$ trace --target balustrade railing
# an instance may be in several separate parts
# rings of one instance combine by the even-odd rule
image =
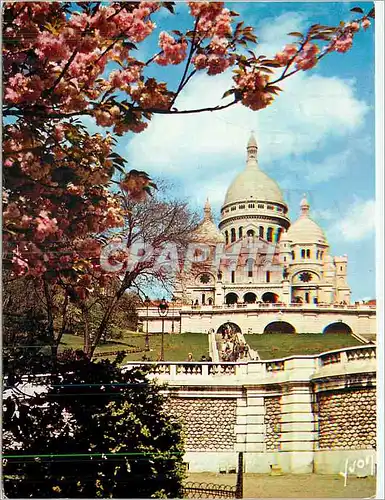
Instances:
[[[367,360],[376,359],[376,348],[374,347],[369,347],[365,350],[361,349],[352,349],[348,351],[346,351],[346,354],[348,362],[352,361]]]
[[[179,316],[181,311],[190,312],[208,312],[218,310],[245,309],[280,309],[284,310],[291,309],[318,309],[347,310],[351,311],[356,310],[375,310],[377,305],[369,304],[330,304],[320,303],[316,304],[296,303],[285,304],[283,303],[234,303],[236,304],[212,305],[183,305],[182,307],[176,308],[174,314],[176,320]],[[149,310],[148,317],[151,318],[159,319],[157,308],[154,308]],[[147,317],[145,309],[137,309],[141,318],[145,318]],[[169,317],[167,318],[171,320],[173,318]]]
[[[318,363],[319,368],[340,364],[340,366],[359,361],[375,361],[376,357],[376,346],[371,345],[369,346],[347,348],[339,350],[326,352],[319,355],[297,356],[293,356],[286,358],[261,361],[263,360],[254,361],[244,360],[240,362],[163,362],[159,363],[147,362],[134,362],[128,363],[122,368],[127,370],[132,368],[147,367],[151,376],[172,380],[199,377],[224,376],[232,376],[241,377],[258,373],[261,376],[269,376],[273,373],[282,372],[298,368],[302,369],[304,360],[310,360],[304,364],[306,370],[311,369],[313,362],[315,371]]]
[[[284,360],[278,360],[276,361],[270,361],[265,363],[266,371],[269,372],[283,371],[285,368],[285,364]]]

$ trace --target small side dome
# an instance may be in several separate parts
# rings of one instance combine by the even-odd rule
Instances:
[[[221,232],[218,229],[213,220],[210,203],[207,198],[204,209],[204,216],[203,220],[199,225],[195,232],[194,236],[194,240],[200,243],[213,244],[224,243],[225,239]]]
[[[287,239],[291,240],[293,244],[317,244],[328,245],[328,243],[324,232],[318,224],[309,217],[310,205],[305,195],[300,204],[301,210],[301,214],[298,220],[291,225],[287,233]]]

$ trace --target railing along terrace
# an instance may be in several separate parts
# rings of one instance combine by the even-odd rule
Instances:
[[[133,368],[148,367],[150,375],[156,377],[158,376],[170,379],[219,376],[231,376],[240,377],[250,375],[264,376],[269,377],[271,374],[301,368],[311,369],[312,364],[311,360],[313,360],[315,371],[318,365],[319,368],[337,364],[346,365],[359,361],[376,361],[376,346],[362,346],[330,351],[316,355],[298,355],[279,359],[235,362],[131,362],[124,365],[123,369],[127,370]]]
[[[234,303],[236,304],[212,305],[184,305],[175,307],[174,318],[178,319],[181,311],[189,312],[221,310],[254,309],[263,309],[274,310],[278,309],[283,310],[292,309],[296,310],[303,309],[325,309],[340,310],[347,310],[351,311],[356,310],[376,310],[376,305],[370,304],[359,304],[355,305],[351,304],[330,304],[320,303],[316,304],[296,303],[291,303],[287,304],[281,303]],[[151,307],[148,311],[148,317],[154,317],[159,318],[157,308]],[[142,317],[147,317],[146,310],[143,308],[139,308],[141,318]],[[172,319],[170,315],[168,319]]]
[[[319,364],[321,367],[333,364],[344,363],[348,363],[356,361],[365,361],[376,360],[376,346],[369,345],[371,346],[353,347],[330,351],[323,353],[319,355]]]

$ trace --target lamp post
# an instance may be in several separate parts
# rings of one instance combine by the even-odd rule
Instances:
[[[145,351],[149,351],[150,350],[149,343],[149,318],[148,313],[149,315],[148,309],[149,311],[149,306],[151,302],[148,296],[146,296],[145,299],[144,303],[146,307],[146,328],[145,347]]]
[[[175,296],[173,296],[171,300],[172,302],[172,326],[171,331],[172,329],[172,333],[174,333],[174,307],[176,300],[177,300]]]
[[[167,316],[169,307],[164,297],[158,307],[158,311],[159,315],[162,319],[162,329],[161,344],[161,348],[160,361],[164,361],[164,325],[165,317]]]

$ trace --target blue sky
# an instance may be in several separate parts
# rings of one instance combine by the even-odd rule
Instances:
[[[294,76],[281,86],[284,91],[269,108],[259,112],[253,112],[241,106],[217,113],[177,116],[156,116],[146,131],[140,134],[128,134],[119,140],[118,151],[129,161],[129,167],[144,169],[153,177],[171,179],[180,197],[187,197],[194,208],[201,207],[208,195],[217,216],[230,182],[244,168],[246,143],[252,129],[259,145],[260,167],[280,184],[289,207],[292,222],[298,217],[299,202],[304,192],[308,193],[312,216],[325,230],[333,255],[349,255],[348,278],[353,300],[375,297],[375,233],[374,82],[374,28],[357,35],[350,53],[329,55],[314,69]],[[239,12],[245,23],[254,27],[259,40],[256,52],[271,56],[294,39],[286,33],[305,29],[312,24],[338,24],[341,19],[351,20],[350,8],[360,6],[367,12],[371,7],[371,2],[304,2],[227,3],[232,10]],[[188,86],[176,105],[180,109],[220,103],[224,91],[230,86],[231,74],[209,77],[199,74]],[[184,29],[192,23],[185,4],[177,4],[176,16],[165,13],[155,20],[158,32],[171,29]],[[152,75],[176,85],[184,67],[166,68],[157,67]],[[156,48],[156,37],[144,43],[139,56],[144,59],[151,56]]]

